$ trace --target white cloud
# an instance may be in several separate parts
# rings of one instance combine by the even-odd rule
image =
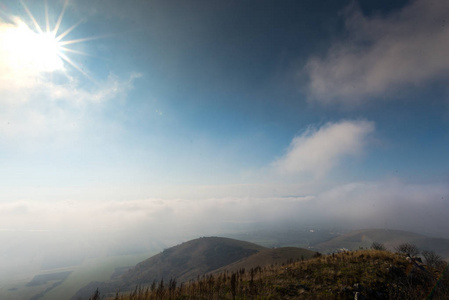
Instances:
[[[398,12],[385,16],[365,17],[356,5],[350,6],[345,13],[347,34],[348,38],[343,41],[334,43],[325,57],[311,57],[306,65],[305,70],[310,77],[309,90],[310,99],[323,103],[337,102],[349,105],[365,101],[371,97],[382,96],[400,89],[423,84],[449,74],[449,61],[446,56],[449,51],[449,20],[446,15],[449,10],[449,2],[445,0],[416,0]]]
[[[366,121],[349,121],[345,120],[337,123],[329,123],[318,129],[310,128],[305,131],[302,135],[295,137],[292,141],[286,154],[282,157],[273,163],[276,170],[283,174],[292,174],[307,173],[312,174],[318,177],[322,177],[336,165],[344,157],[348,155],[356,155],[361,153],[367,141],[367,136],[374,131],[374,123]]]

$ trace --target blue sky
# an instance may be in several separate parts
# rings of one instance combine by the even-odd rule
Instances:
[[[93,227],[95,223],[79,224],[77,220],[96,216],[103,225],[120,227],[157,224],[163,220],[174,220],[173,231],[192,223],[196,229],[213,220],[219,232],[222,223],[304,219],[340,223],[355,227],[387,227],[416,230],[442,236],[448,227],[449,200],[449,96],[447,88],[449,77],[449,21],[445,13],[449,8],[445,0],[388,1],[233,1],[56,1],[48,0],[48,25],[52,30],[64,10],[57,34],[68,33],[59,40],[73,52],[58,49],[71,63],[28,39],[39,35],[31,15],[46,32],[45,1],[0,1],[0,167],[0,230]]]

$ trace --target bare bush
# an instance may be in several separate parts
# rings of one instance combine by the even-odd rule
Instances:
[[[439,269],[439,268],[444,267],[445,263],[442,257],[434,252],[435,251],[423,251],[422,254],[425,260],[426,265],[430,266],[431,267]]]
[[[420,252],[416,246],[412,244],[408,243],[405,243],[401,244],[395,248],[396,252],[404,254],[410,257],[414,257],[418,255]]]
[[[385,251],[386,249],[385,245],[381,243],[377,242],[373,242],[371,246],[371,249],[376,250],[381,250]]]

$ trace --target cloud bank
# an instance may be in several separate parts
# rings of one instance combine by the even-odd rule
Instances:
[[[413,184],[404,182],[398,179],[390,179],[381,181],[349,183],[321,193],[317,196],[313,214],[320,214],[321,218],[333,220],[338,224],[344,222],[351,227],[373,227],[399,229],[427,233],[448,238],[445,228],[449,225],[446,219],[449,212],[449,187],[439,184]]]
[[[397,179],[363,182],[355,182],[303,196],[242,196],[191,199],[177,198],[159,198],[124,201],[36,201],[26,200],[0,203],[0,230],[35,230],[68,232],[75,231],[90,232],[95,235],[97,231],[127,232],[138,238],[140,233],[150,231],[154,237],[212,234],[227,232],[228,225],[237,224],[267,222],[279,223],[283,221],[302,222],[306,224],[331,224],[335,226],[343,225],[356,228],[365,227],[383,227],[432,232],[448,237],[447,232],[449,208],[449,188],[442,184],[410,184]]]
[[[324,57],[311,57],[306,64],[305,71],[309,77],[308,91],[310,99],[324,104],[335,103],[350,105],[366,101],[370,98],[377,97],[385,97],[387,93],[394,92],[400,89],[415,86],[420,86],[424,83],[449,75],[449,61],[446,56],[449,51],[449,20],[446,15],[449,10],[449,2],[444,0],[416,0],[399,11],[385,16],[366,17],[355,4],[348,7],[344,13],[346,22],[347,38],[332,45]]]
[[[443,184],[409,184],[396,179],[382,181],[356,182],[303,196],[241,196],[190,199],[178,198],[154,198],[126,201],[38,201],[28,200],[0,202],[0,240],[4,246],[0,251],[0,263],[6,268],[0,271],[0,278],[12,275],[10,271],[27,270],[33,265],[39,271],[41,260],[71,260],[74,256],[79,258],[142,252],[172,245],[200,236],[223,235],[238,231],[261,229],[270,226],[288,225],[353,229],[368,228],[403,229],[448,238],[449,188]],[[229,186],[228,190],[234,190],[234,186]]]
[[[354,121],[345,120],[335,123],[329,123],[318,129],[312,128],[307,129],[303,134],[294,138],[291,143],[285,155],[273,163],[274,168],[281,174],[290,175],[305,173],[314,175],[316,177],[322,177],[328,173],[332,168],[338,164],[341,159],[347,156],[353,156],[361,153],[367,142],[367,136],[374,131],[374,123],[367,121]]]

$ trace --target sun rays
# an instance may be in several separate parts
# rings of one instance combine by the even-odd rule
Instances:
[[[8,57],[11,62],[11,67],[14,71],[23,70],[27,70],[30,72],[51,72],[64,70],[64,65],[69,65],[90,79],[90,77],[82,67],[69,57],[69,53],[81,55],[89,55],[85,52],[70,48],[69,46],[91,40],[98,39],[98,37],[93,37],[70,39],[66,38],[82,23],[82,20],[76,23],[64,30],[61,30],[65,13],[69,2],[68,0],[64,1],[61,11],[57,19],[55,24],[51,24],[49,14],[48,2],[44,0],[45,24],[39,23],[25,2],[21,0],[20,2],[29,19],[30,26],[22,19],[18,17],[8,16],[14,26],[10,26],[9,31],[5,41],[7,43]]]

